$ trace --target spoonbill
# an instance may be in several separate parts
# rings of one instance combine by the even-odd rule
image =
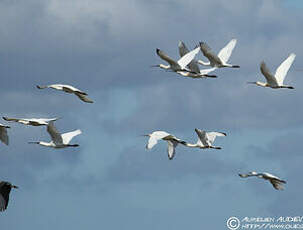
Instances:
[[[9,138],[7,132],[7,128],[11,128],[8,126],[0,124],[0,139],[4,144],[8,145],[9,143]]]
[[[30,119],[24,118],[15,118],[3,117],[4,120],[8,121],[15,122],[27,125],[37,126],[48,125],[49,122],[51,121],[55,121],[59,119],[60,118],[52,118],[48,119],[44,118],[28,118]]]
[[[189,147],[205,149],[206,148],[221,149],[221,147],[213,146],[213,142],[214,142],[216,137],[219,136],[225,136],[228,134],[221,132],[207,132],[196,128],[195,131],[198,136],[197,144],[185,143],[185,146]]]
[[[57,148],[76,147],[80,146],[77,144],[69,144],[69,143],[72,139],[74,137],[82,133],[79,129],[74,131],[61,134],[59,133],[54,125],[54,121],[50,121],[48,125],[47,126],[47,131],[51,137],[52,141],[50,142],[39,141],[37,142],[28,142],[31,144],[37,144],[48,147]]]
[[[177,147],[178,143],[180,143],[184,145],[186,144],[186,142],[164,131],[155,131],[150,134],[142,135],[149,137],[148,142],[146,146],[147,150],[148,149],[154,148],[152,147],[157,144],[158,140],[162,140],[160,139],[167,141],[168,145],[168,149],[167,150],[169,159],[172,160],[175,154],[175,148]]]
[[[259,86],[265,87],[269,87],[274,89],[283,88],[294,89],[294,87],[287,85],[283,85],[283,83],[288,71],[292,64],[295,59],[296,55],[292,52],[288,57],[276,70],[275,75],[272,74],[267,67],[264,61],[261,62],[260,67],[261,72],[264,76],[266,80],[266,83],[257,81],[258,82],[247,82],[250,84],[255,84]]]
[[[196,60],[194,59],[186,66],[189,68],[190,72],[176,72],[179,74],[186,77],[197,78],[207,78],[207,77],[211,78],[215,78],[218,76],[214,75],[209,75],[207,74],[213,71],[218,68],[214,67],[209,69],[203,69],[203,70],[199,68]],[[189,49],[186,46],[184,42],[180,41],[179,42],[178,47],[180,56],[182,57],[188,53],[189,53]]]
[[[78,98],[87,103],[93,103],[93,101],[87,97],[87,93],[84,92],[72,86],[63,84],[54,84],[50,85],[42,86],[37,85],[36,87],[39,89],[52,88],[58,90],[65,91],[63,92],[71,93],[75,94]]]
[[[278,190],[282,190],[284,189],[283,184],[286,184],[286,181],[283,180],[278,177],[266,172],[261,173],[253,172],[255,171],[244,174],[239,174],[240,177],[245,178],[255,176],[262,179],[267,180],[272,184],[274,188]]]
[[[154,67],[159,67],[163,69],[170,70],[174,72],[189,72],[190,70],[185,67],[195,58],[195,56],[199,53],[200,49],[199,47],[198,47],[193,50],[189,52],[178,60],[179,61],[176,61],[171,58],[165,53],[161,50],[160,49],[156,49],[156,52],[158,56],[169,64],[170,65],[166,65],[162,64],[151,66]]]
[[[13,185],[9,182],[4,181],[0,181],[0,212],[2,212],[6,210],[8,205],[10,192],[12,188],[13,188],[17,189],[18,187],[14,185]]]
[[[209,61],[210,62],[203,62],[202,60],[198,60],[198,63],[205,66],[210,66],[219,68],[226,67],[236,68],[240,68],[240,66],[238,65],[232,65],[227,63],[237,42],[237,40],[236,39],[232,39],[224,48],[222,48],[218,54],[218,55],[212,52],[211,48],[204,42],[200,42],[200,47],[203,54]]]

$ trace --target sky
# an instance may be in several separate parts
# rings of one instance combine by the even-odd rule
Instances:
[[[0,121],[11,126],[9,132],[10,146],[0,145],[0,179],[18,185],[19,189],[11,192],[8,209],[0,215],[0,229],[18,230],[23,229],[39,230],[128,229],[160,230],[165,229],[227,229],[226,222],[229,217],[262,217],[301,216],[303,211],[301,199],[303,184],[301,177],[303,156],[301,150],[301,141],[303,137],[303,111],[302,107],[303,85],[301,57],[303,53],[302,40],[302,1],[257,0],[253,1],[233,0],[161,0],[59,0],[41,1],[35,0],[21,1],[1,0],[0,5],[0,69],[1,75],[0,94],[1,116],[24,117],[61,117],[56,123],[58,130],[64,132],[81,129],[83,133],[72,140],[80,148],[51,149],[36,145],[28,145],[28,141],[51,140],[44,126],[34,127]],[[240,65],[240,69],[216,69],[217,79],[190,79],[149,66],[164,63],[156,54],[156,48],[162,49],[173,58],[178,59],[177,45],[180,40],[192,49],[201,41],[205,41],[216,53],[233,38],[237,38],[237,43],[230,60],[231,64]],[[195,128],[228,133],[226,137],[217,138],[215,144],[221,146],[222,150],[189,149],[178,145],[174,160],[168,160],[165,141],[160,142],[151,150],[145,150],[147,139],[139,135],[163,130],[190,142],[196,142]],[[265,81],[259,69],[260,62],[264,60],[273,72],[292,51],[297,55],[284,83],[294,86],[295,90],[282,89],[278,90],[248,85],[248,81]],[[75,96],[49,89],[39,90],[34,86],[55,83],[70,84],[86,92],[95,103],[91,104],[84,103]],[[255,178],[241,179],[238,174],[251,171],[269,172],[287,181],[284,191],[275,191],[270,183]],[[201,53],[197,56],[204,60]]]

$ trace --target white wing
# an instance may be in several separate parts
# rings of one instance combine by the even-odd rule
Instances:
[[[185,44],[181,41],[180,41],[178,45],[180,57],[182,57],[188,53],[189,53],[189,51]],[[196,73],[200,73],[200,70],[196,60],[194,58],[188,65],[188,67],[191,71]]]
[[[9,143],[9,139],[7,133],[6,127],[4,126],[0,126],[0,139],[4,144],[8,145]]]
[[[50,135],[52,140],[55,144],[62,144],[63,142],[63,140],[61,134],[59,133],[54,125],[54,122],[52,121],[51,120],[47,126],[47,131]]]
[[[276,78],[279,85],[283,85],[283,80],[284,82],[285,76],[286,76],[289,69],[295,59],[296,55],[293,53],[291,54],[290,54],[288,58],[278,67],[275,74],[275,78]]]
[[[200,69],[200,74],[204,75],[209,73],[217,69],[217,67],[212,67],[214,68],[204,69]]]
[[[263,74],[266,79],[267,83],[272,86],[274,86],[278,85],[276,78],[273,76],[267,67],[264,61],[262,61],[260,65],[260,69],[262,74]]]
[[[171,161],[172,160],[175,154],[175,148],[177,147],[178,143],[178,142],[173,140],[169,140],[168,142],[167,140],[168,146],[168,150],[167,148],[168,155],[168,157]]]
[[[146,146],[147,149],[151,149],[153,146],[157,144],[158,140],[159,140],[165,137],[170,135],[170,134],[164,131],[157,131],[153,132],[150,136],[150,137]]]
[[[226,136],[226,133],[216,132],[207,132],[206,134],[207,138],[211,145],[212,143],[213,145],[213,141],[214,142],[216,137],[219,136]]]
[[[82,133],[81,130],[77,129],[79,130],[77,130],[70,132],[64,133],[61,135],[63,140],[63,144],[69,144],[69,143],[72,139],[74,137]]]
[[[200,51],[200,47],[198,47],[196,48],[183,56],[183,57],[179,59],[177,63],[179,64],[182,69],[184,69],[195,57],[199,52]]]
[[[221,60],[222,62],[226,63],[229,59],[235,46],[237,42],[237,40],[236,39],[232,39],[224,48],[222,48],[218,54],[218,56]]]

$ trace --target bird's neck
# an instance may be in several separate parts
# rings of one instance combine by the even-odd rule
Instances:
[[[40,141],[39,144],[43,146],[50,147],[51,147],[55,146],[53,142],[48,142]]]
[[[256,81],[258,82],[255,82],[256,85],[264,87],[267,87],[269,85],[267,83]]]
[[[201,60],[196,61],[198,62],[198,64],[206,66],[211,66],[210,62],[205,62]]]
[[[169,65],[159,64],[159,67],[163,69],[170,69],[170,66]]]

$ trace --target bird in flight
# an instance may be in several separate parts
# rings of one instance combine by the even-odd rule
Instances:
[[[207,132],[196,128],[195,131],[198,136],[197,144],[185,143],[185,146],[195,148],[199,148],[204,149],[208,148],[217,149],[221,149],[221,147],[215,146],[213,146],[213,144],[217,136],[225,136],[228,134],[221,132]]]
[[[59,133],[54,125],[54,122],[52,121],[51,120],[47,126],[47,131],[51,137],[52,141],[50,142],[39,141],[35,142],[28,142],[31,144],[37,144],[48,147],[57,148],[76,147],[80,146],[77,144],[69,144],[69,143],[73,138],[74,137],[82,133],[79,129],[74,131],[61,134]]]
[[[177,61],[174,60],[161,50],[160,49],[156,49],[156,52],[157,54],[160,58],[168,63],[168,65],[161,64],[152,66],[153,67],[159,67],[163,69],[170,70],[174,72],[190,72],[190,70],[185,67],[195,58],[195,56],[199,53],[200,49],[199,47],[198,47],[193,50],[189,52],[185,55],[183,56]]]
[[[52,118],[48,119],[44,118],[15,118],[3,117],[4,120],[8,121],[15,122],[27,125],[37,126],[48,125],[49,122],[51,121],[55,121],[59,119],[60,118]]]
[[[148,149],[154,148],[152,147],[157,144],[158,140],[163,140],[167,141],[168,145],[167,154],[168,152],[168,157],[171,161],[174,157],[175,153],[175,149],[179,143],[183,144],[183,146],[186,142],[164,131],[155,131],[150,134],[142,135],[149,137],[148,142],[146,146],[147,150]]]
[[[284,188],[284,186],[282,185],[286,184],[286,181],[283,180],[278,177],[266,172],[261,173],[253,172],[255,171],[244,174],[239,174],[240,177],[245,178],[254,176],[262,179],[267,180],[271,183],[274,188],[278,190],[283,190]]]
[[[4,181],[0,181],[0,212],[2,212],[6,210],[8,205],[10,192],[12,188],[16,188],[17,189],[18,187],[8,182]]]
[[[7,133],[7,129],[11,127],[1,124],[0,125],[0,139],[4,144],[8,145],[9,143],[9,138]]]
[[[214,75],[209,75],[209,73],[217,69],[216,67],[211,68],[207,69],[200,69],[195,59],[193,59],[187,66],[187,67],[190,71],[191,72],[186,71],[176,72],[179,74],[186,77],[197,78],[215,78],[218,76]],[[182,57],[188,53],[189,53],[189,49],[186,46],[184,42],[181,41],[180,40],[178,45],[180,57]]]
[[[237,42],[237,40],[236,39],[232,39],[224,48],[222,48],[218,54],[218,55],[215,54],[208,45],[204,42],[200,42],[200,47],[203,54],[209,61],[210,62],[205,62],[201,60],[198,60],[198,63],[205,66],[210,66],[219,68],[228,67],[234,68],[238,68],[240,67],[239,65],[235,65],[229,64],[227,63]]]
[[[69,93],[75,94],[78,98],[87,103],[93,103],[93,101],[89,98],[87,97],[87,93],[84,92],[72,86],[63,84],[54,84],[50,85],[42,86],[37,85],[38,90],[39,89],[52,88],[54,89],[63,91]]]
[[[283,83],[288,71],[292,64],[295,59],[296,55],[292,52],[287,59],[277,68],[275,74],[273,75],[269,70],[266,65],[264,61],[261,62],[260,67],[261,72],[264,76],[266,80],[266,82],[258,82],[260,81],[254,82],[247,82],[250,84],[255,84],[259,86],[265,87],[269,87],[275,89],[283,88],[294,89],[294,87],[288,85],[284,85]]]

